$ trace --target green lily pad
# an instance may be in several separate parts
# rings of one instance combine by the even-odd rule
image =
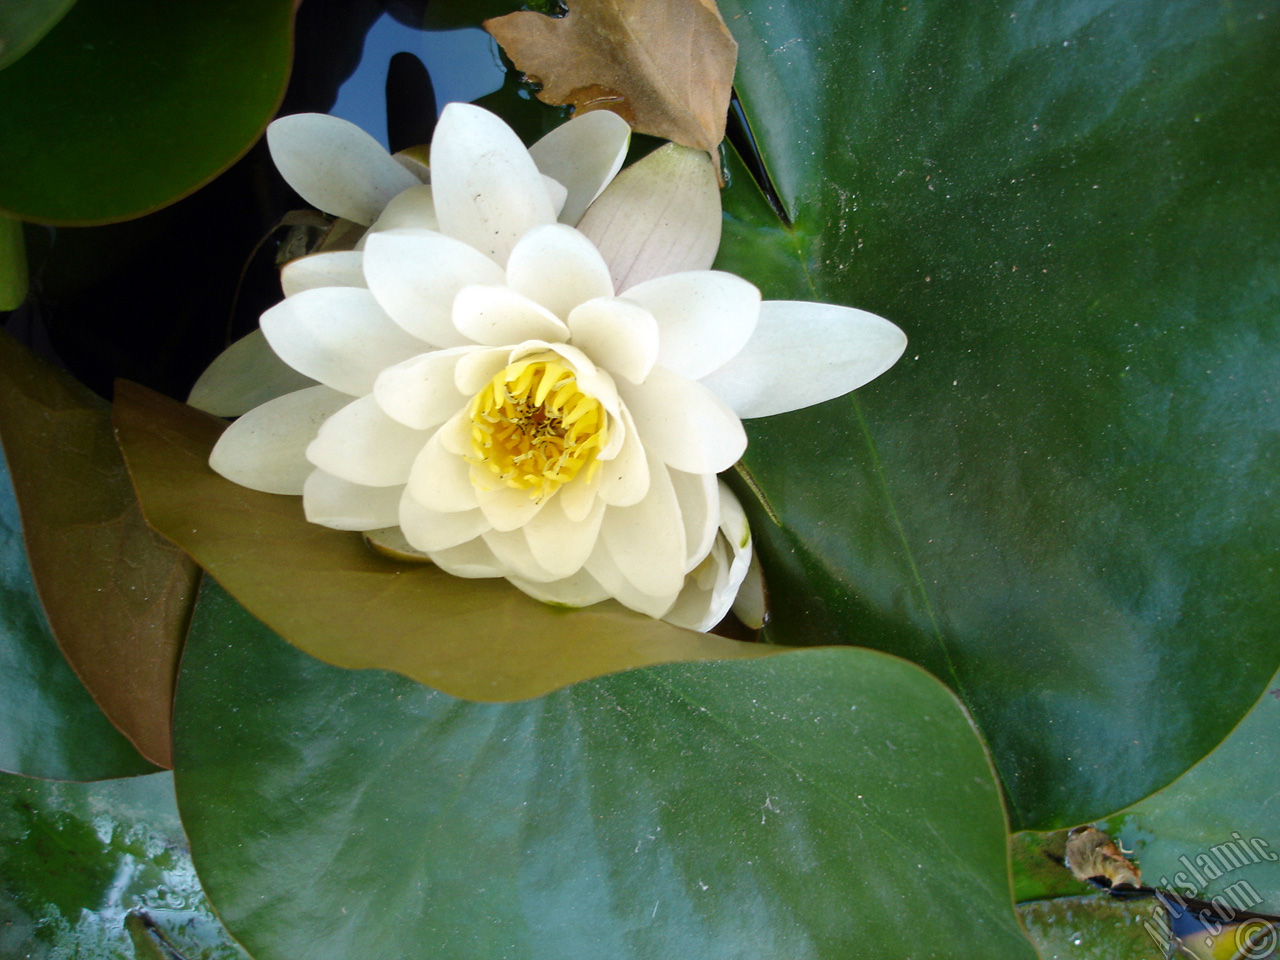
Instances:
[[[1151,920],[1152,901],[1120,901],[1096,893],[1089,896],[1072,897],[1021,904],[1017,910],[1039,952],[1041,960],[1074,960],[1083,956],[1093,960],[1151,960],[1165,955],[1165,941],[1158,927],[1152,926],[1154,934],[1145,927]]]
[[[49,30],[53,28],[74,4],[76,0],[21,0],[21,2],[7,3],[0,9],[0,70],[14,63],[39,42]]]
[[[150,773],[157,770],[112,726],[68,665],[51,634],[31,576],[24,545],[21,523],[7,465],[0,453],[0,770],[35,777],[74,780],[93,780]]]
[[[532,600],[504,581],[455,578],[428,564],[397,562],[375,553],[357,534],[332,530],[305,521],[300,498],[259,493],[223,479],[208,467],[208,454],[226,423],[123,380],[117,385],[115,409],[117,433],[145,515],[154,528],[180,546],[262,620],[305,651],[341,667],[389,669],[455,695],[491,702],[536,696],[583,679],[639,666],[672,661],[770,656],[778,649],[685,630],[625,609],[611,601],[571,612]]]
[[[449,958],[538,957],[574,958],[960,956],[1035,958],[1013,915],[1008,885],[1004,820],[994,773],[966,714],[943,686],[916,666],[870,650],[805,650],[757,660],[661,666],[583,683],[536,700],[504,705],[462,702],[386,672],[335,670],[279,640],[210,581],[201,594],[183,662],[176,709],[176,786],[182,818],[205,889],[231,932],[259,959],[416,956],[424,949]]]
[[[159,775],[93,784],[47,783],[0,774],[0,955],[31,960],[141,960],[153,957],[169,960],[249,960],[246,954],[227,936],[203,895],[190,860],[175,807],[171,775]]]
[[[0,74],[0,210],[16,218],[54,223],[102,223],[138,216],[183,197],[227,167],[252,144],[273,114],[281,98],[290,65],[293,0],[222,0],[216,3],[174,3],[161,0],[81,0],[33,50]]]
[[[720,7],[741,48],[736,89],[792,227],[787,228],[741,177],[726,195],[729,219],[718,265],[754,279],[768,297],[824,300],[868,309],[899,322],[912,340],[898,366],[848,399],[751,424],[746,466],[769,505],[753,507],[752,522],[774,605],[770,637],[783,643],[852,643],[894,652],[928,667],[963,698],[991,745],[1016,824],[1044,828],[1087,820],[1131,803],[1172,780],[1225,737],[1280,663],[1280,581],[1276,560],[1280,521],[1272,495],[1279,470],[1280,315],[1274,278],[1280,268],[1280,71],[1274,69],[1280,22],[1274,2],[1011,0],[992,4],[724,1]],[[1205,664],[1213,664],[1213,697],[1201,696]]]

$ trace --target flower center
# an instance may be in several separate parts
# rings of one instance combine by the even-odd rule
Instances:
[[[576,372],[555,353],[544,351],[511,363],[496,375],[470,402],[472,463],[486,465],[503,485],[528,491],[531,498],[542,501],[585,469],[584,479],[589,479],[599,467],[598,455],[608,441],[607,413],[597,399],[579,389]]]

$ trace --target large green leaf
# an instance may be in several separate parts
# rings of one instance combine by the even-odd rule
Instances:
[[[171,718],[174,681],[199,571],[187,557],[146,525],[113,435],[109,405],[69,376],[31,353],[6,333],[0,333],[0,434],[21,513],[29,561],[50,626],[66,658],[105,713],[148,759],[161,766],[171,766]]]
[[[190,860],[175,807],[171,775],[159,775],[93,784],[46,783],[0,774],[0,955],[29,960],[150,960],[247,960],[247,956],[226,934],[204,898]]]
[[[75,0],[20,0],[20,2],[7,3],[0,7],[0,69],[14,63],[39,42],[42,37],[62,18],[75,2]]]
[[[1043,826],[1076,822],[1122,807],[1166,783],[1210,750],[1239,718],[1280,661],[1280,518],[1272,494],[1280,467],[1280,407],[1271,394],[1280,377],[1280,5],[1273,0],[1001,0],[995,3],[723,0],[721,8],[741,47],[737,89],[793,229],[783,229],[741,177],[726,197],[730,218],[719,264],[758,281],[768,297],[825,300],[869,309],[901,323],[912,340],[899,366],[852,397],[752,425],[746,464],[782,525],[757,508],[752,520],[772,591],[774,640],[795,643],[855,643],[895,652],[927,666],[962,696],[991,743],[1016,823]],[[1214,696],[1200,696],[1204,664],[1213,664]]]
[[[33,583],[26,556],[20,520],[6,462],[0,454],[0,770],[36,777],[78,780],[92,780],[154,772],[156,768],[140,756],[130,743],[112,726],[69,667],[52,636]]]
[[[215,3],[175,3],[164,0],[81,0],[33,51],[0,73],[0,210],[23,219],[60,223],[98,223],[135,217],[186,195],[225,168],[248,148],[274,113],[283,91],[290,63],[292,0],[221,0]]]
[[[536,696],[578,680],[654,663],[717,658],[754,658],[772,655],[777,649],[685,630],[625,609],[611,601],[571,612],[536,602],[502,580],[458,579],[429,564],[397,562],[377,554],[356,535],[305,522],[300,498],[259,493],[217,476],[208,465],[209,453],[225,423],[123,380],[117,387],[115,414],[119,439],[147,521],[181,547],[264,621],[307,652],[342,667],[390,669],[458,696],[494,702]]]
[[[576,685],[535,701],[501,705],[464,703],[382,671],[342,671],[313,660],[272,635],[211,582],[200,598],[179,682],[176,734],[178,803],[202,882],[228,928],[259,959],[435,956],[464,958],[816,958],[944,956],[1033,958],[1011,911],[1000,795],[984,750],[960,705],[938,682],[913,665],[873,651],[845,649],[807,650],[756,660],[655,667]]]

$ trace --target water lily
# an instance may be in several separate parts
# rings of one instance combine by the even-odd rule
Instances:
[[[709,269],[719,240],[721,208],[708,156],[670,144],[618,175],[627,142],[625,123],[608,113],[586,113],[527,150],[500,118],[472,105],[447,106],[430,148],[429,184],[420,165],[399,162],[350,124],[317,115],[282,118],[268,131],[272,153],[282,173],[304,198],[325,210],[370,227],[354,250],[305,257],[284,269],[285,299],[262,316],[261,333],[274,354],[308,383],[254,407],[232,424],[212,452],[212,468],[240,484],[272,493],[301,495],[308,520],[345,531],[391,530],[443,569],[463,577],[504,577],[537,599],[579,607],[612,597],[634,610],[706,630],[729,608],[751,562],[750,538],[742,508],[716,476],[736,463],[747,443],[741,420],[796,409],[849,392],[892,366],[906,345],[902,332],[890,322],[851,307],[765,300],[747,280]]]

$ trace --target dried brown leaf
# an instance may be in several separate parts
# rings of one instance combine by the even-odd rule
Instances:
[[[109,405],[69,376],[39,358],[5,334],[0,334],[0,434],[21,513],[32,573],[51,628],[66,659],[111,722],[154,764],[172,767],[171,729],[173,685],[199,573],[190,560],[146,525],[112,434]]]
[[[712,0],[571,0],[569,13],[560,19],[525,11],[486,21],[485,28],[497,39],[519,70],[543,86],[537,97],[548,104],[571,104],[579,111],[607,108],[622,115],[636,130],[699,149],[714,150],[723,137],[738,48]]]
[[[256,617],[305,652],[339,667],[390,669],[455,696],[484,701],[514,700],[537,696],[584,679],[657,663],[766,656],[780,649],[691,632],[626,610],[612,601],[572,612],[535,602],[502,580],[469,580],[450,576],[434,566],[394,561],[368,548],[359,534],[332,530],[305,521],[299,498],[260,493],[225,480],[208,467],[209,452],[226,423],[138,386],[120,381],[116,393],[116,431],[148,522],[184,549]]]

